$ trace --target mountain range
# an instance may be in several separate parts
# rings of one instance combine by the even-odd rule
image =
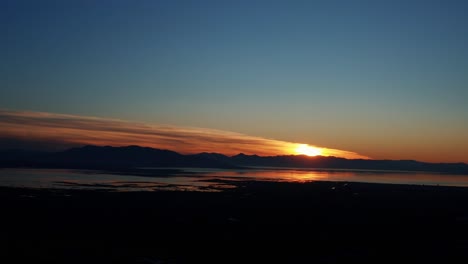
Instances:
[[[136,146],[117,147],[107,146],[86,146],[55,152],[48,152],[17,150],[6,150],[0,151],[0,167],[55,168],[86,169],[127,169],[145,167],[184,167],[217,168],[270,167],[283,167],[327,169],[380,170],[416,171],[463,174],[468,174],[468,164],[462,163],[430,163],[411,160],[383,160],[349,159],[335,157],[295,155],[264,156],[239,154],[234,156],[228,156],[217,153],[204,153],[185,155],[172,151]]]

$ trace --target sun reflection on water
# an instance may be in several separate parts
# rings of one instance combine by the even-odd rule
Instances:
[[[468,187],[468,177],[461,175],[438,174],[421,172],[370,171],[316,170],[311,170],[296,168],[256,168],[230,170],[226,169],[180,168],[180,172],[172,175],[158,173],[144,176],[115,174],[92,171],[87,172],[70,170],[36,169],[0,169],[0,186],[39,188],[82,189],[92,189],[118,191],[145,191],[168,190],[203,191],[221,191],[238,186],[235,182],[250,181],[304,182],[323,181],[336,181],[405,184],[459,186]]]

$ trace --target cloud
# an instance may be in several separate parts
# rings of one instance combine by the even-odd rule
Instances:
[[[107,145],[118,146],[137,145],[172,150],[184,153],[216,152],[228,155],[234,155],[239,153],[263,155],[277,155],[294,154],[299,143],[290,142],[253,136],[232,132],[212,129],[139,123],[121,120],[72,115],[38,112],[0,110],[0,148],[23,147],[27,146],[39,148],[57,149],[82,145]],[[350,158],[368,158],[352,152],[333,149],[321,148],[323,154]]]

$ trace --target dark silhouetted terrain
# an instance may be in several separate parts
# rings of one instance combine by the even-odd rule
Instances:
[[[33,152],[17,150],[0,151],[0,167],[77,168],[102,169],[125,169],[141,167],[173,167],[232,168],[256,166],[339,169],[386,170],[417,171],[468,174],[468,165],[464,163],[429,163],[410,160],[377,160],[349,159],[333,157],[311,157],[299,155],[267,156],[269,157],[240,154],[231,157],[216,153],[203,153],[192,155],[183,155],[173,151],[136,146],[118,147],[110,147],[87,146],[79,148],[74,148],[59,152]]]
[[[331,182],[293,183],[243,181],[233,183],[238,187],[220,192],[194,192],[184,191],[132,192],[128,193],[76,190],[56,190],[0,188],[0,208],[1,216],[0,256],[3,263],[373,263],[465,263],[468,258],[468,192],[466,188]]]

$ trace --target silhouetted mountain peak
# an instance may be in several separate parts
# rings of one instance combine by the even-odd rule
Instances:
[[[260,156],[253,154],[255,155],[250,155],[242,153],[240,153],[231,157],[260,157]]]
[[[223,154],[212,152],[211,153],[207,152],[201,152],[203,153],[196,154],[196,155],[208,157],[229,157]]]

